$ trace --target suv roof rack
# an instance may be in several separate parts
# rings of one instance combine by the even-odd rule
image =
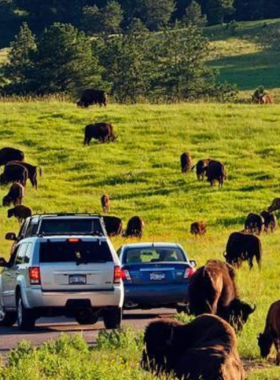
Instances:
[[[81,213],[72,213],[61,212],[57,213],[51,213],[35,214],[31,216],[34,217],[45,217],[62,216],[89,216],[102,217],[102,215],[97,213],[79,212]]]

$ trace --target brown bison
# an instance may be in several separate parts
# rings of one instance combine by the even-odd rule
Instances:
[[[122,221],[120,218],[112,216],[103,216],[103,219],[106,231],[107,231],[108,236],[114,236],[119,235],[122,233],[123,227]]]
[[[133,216],[133,217],[129,219],[126,230],[124,236],[129,237],[137,237],[141,238],[143,234],[144,225],[144,221],[138,216]]]
[[[12,161],[16,160],[19,161],[23,161],[24,159],[24,152],[18,149],[7,147],[3,147],[5,148],[0,149],[0,166],[5,165],[9,162]]]
[[[3,206],[10,206],[10,205],[12,202],[14,206],[19,205],[21,205],[22,201],[22,199],[24,196],[24,188],[21,184],[16,182],[12,184],[7,195],[3,197],[3,202],[2,200]]]
[[[191,234],[198,235],[202,235],[206,233],[206,223],[203,221],[198,221],[200,222],[195,222],[191,224],[191,226],[190,230]]]
[[[274,302],[270,307],[267,315],[265,328],[263,333],[259,334],[258,341],[262,357],[265,358],[269,355],[273,343],[277,352],[276,359],[276,364],[280,366],[280,300]]]
[[[103,194],[101,198],[101,205],[103,209],[104,214],[105,213],[108,213],[110,209],[110,199],[108,195],[107,194]]]
[[[189,283],[189,305],[190,313],[196,315],[207,313],[218,315],[229,323],[238,330],[241,330],[243,326],[246,322],[250,314],[254,312],[255,308],[252,308],[249,304],[245,303],[240,300],[235,282],[235,271],[229,264],[216,260],[209,260],[205,266],[199,268],[192,276]]]
[[[219,187],[223,187],[223,183],[226,178],[226,174],[224,166],[220,161],[211,160],[206,170],[207,181],[210,182],[210,185],[213,186],[216,180],[219,184]]]
[[[226,247],[226,252],[223,254],[227,262],[228,263],[237,267],[240,267],[243,261],[248,261],[249,266],[250,270],[253,266],[253,259],[255,258],[258,264],[259,268],[261,267],[262,251],[262,245],[260,239],[256,236],[240,232],[233,232],[229,237]]]
[[[213,315],[205,314],[186,324],[168,319],[152,322],[147,326],[144,337],[145,348],[143,352],[141,364],[144,369],[152,371],[158,375],[163,372],[169,374],[170,372],[174,373],[176,377],[182,380],[192,379],[193,380],[245,380],[245,374],[237,349],[237,343],[234,331],[230,325],[222,319]]]
[[[255,233],[259,236],[264,229],[264,219],[261,215],[254,213],[249,213],[246,218],[244,227],[246,232]]]
[[[102,123],[90,124],[85,127],[85,134],[84,143],[85,145],[89,145],[92,138],[99,140],[99,142],[103,143],[112,141],[113,143],[117,138],[113,131],[113,127],[112,124],[101,122]]]
[[[42,175],[42,170],[40,167],[29,164],[30,163],[15,161],[11,161],[13,162],[10,162],[6,165],[19,165],[24,167],[28,172],[28,178],[30,181],[32,185],[32,187],[38,188],[38,180],[37,182],[38,173],[38,171],[41,177]]]
[[[274,214],[264,210],[260,214],[264,220],[264,231],[266,232],[271,231],[269,232],[273,232],[276,230],[277,224],[277,220],[275,215]]]
[[[280,198],[275,198],[272,202],[272,203],[268,208],[268,212],[272,213],[270,212],[272,212],[280,209]]]
[[[186,152],[185,152],[180,156],[181,168],[182,173],[186,173],[191,170],[192,163],[192,159],[190,154]]]
[[[260,94],[257,96],[254,94],[252,98],[252,102],[256,104],[274,104],[275,102],[272,96],[264,93],[262,94]]]
[[[203,181],[204,179],[205,174],[207,170],[209,164],[211,160],[210,158],[206,159],[203,159],[198,161],[196,165],[193,166],[191,170],[195,170],[193,169],[196,168],[196,173],[198,181]]]
[[[99,104],[99,106],[103,106],[102,105],[106,106],[107,104],[107,95],[104,90],[86,89],[82,92],[80,100],[77,102],[77,106],[86,108],[90,106],[90,105]]]
[[[13,208],[8,210],[8,215],[7,213],[8,218],[10,218],[14,216],[16,218],[21,222],[23,220],[24,220],[32,215],[32,209],[23,205],[18,205]]]
[[[28,172],[26,168],[22,166],[15,164],[17,165],[12,165],[9,163],[4,167],[4,171],[0,176],[0,183],[1,185],[10,183],[11,182],[19,182],[25,187],[28,176]]]

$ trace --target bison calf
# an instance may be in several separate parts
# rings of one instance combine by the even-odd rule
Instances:
[[[195,222],[191,224],[191,226],[190,230],[191,234],[198,235],[202,235],[206,233],[206,223],[203,221],[198,221],[200,222]]]
[[[101,203],[103,210],[104,213],[108,213],[110,209],[110,199],[108,195],[107,194],[103,194],[105,195],[102,195],[101,199]]]
[[[143,234],[144,225],[144,221],[138,216],[133,216],[128,222],[125,234],[124,235],[124,236],[129,237],[137,237],[141,238]]]
[[[19,205],[21,205],[22,201],[22,199],[24,196],[24,187],[19,183],[14,183],[10,188],[10,189],[7,195],[3,197],[3,206],[10,206],[10,205],[12,202],[14,206]]]
[[[8,215],[7,213],[8,218],[14,217],[18,219],[20,222],[24,220],[32,215],[32,209],[23,205],[18,205],[8,210]]]
[[[263,232],[264,228],[264,219],[261,215],[254,213],[249,213],[246,218],[244,227],[246,232],[255,233],[258,235],[259,235]]]
[[[180,156],[181,168],[182,173],[186,173],[191,170],[192,163],[192,159],[190,154],[186,152],[185,152]]]

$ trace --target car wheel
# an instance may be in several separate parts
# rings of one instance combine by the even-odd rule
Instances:
[[[104,311],[103,318],[106,329],[115,329],[119,327],[120,327],[122,320],[122,309],[117,307],[115,308],[109,309]]]
[[[16,323],[17,319],[17,314],[14,312],[5,312],[1,306],[0,307],[0,326],[9,327],[13,326]]]
[[[87,309],[83,309],[85,310],[82,310],[77,314],[75,318],[77,322],[81,325],[93,324],[97,323],[98,319],[98,314],[93,312],[94,311]]]
[[[32,310],[31,309],[27,309],[24,305],[21,294],[19,294],[17,300],[17,320],[19,329],[22,330],[30,331],[34,329],[35,323],[36,318],[35,318]]]

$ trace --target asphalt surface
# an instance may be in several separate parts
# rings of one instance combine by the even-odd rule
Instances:
[[[42,318],[37,321],[34,331],[30,332],[23,332],[19,331],[16,325],[10,328],[6,328],[0,327],[0,355],[5,355],[10,350],[16,347],[21,340],[25,340],[30,341],[33,346],[40,346],[43,342],[57,339],[61,333],[73,334],[77,333],[81,333],[89,345],[94,345],[99,332],[99,331],[104,330],[104,325],[101,320],[96,323],[97,324],[81,326],[72,319],[60,318]],[[156,318],[170,317],[177,311],[174,309],[162,309],[138,310],[125,311],[124,314],[122,326],[131,326],[137,330],[144,329],[146,325]]]

